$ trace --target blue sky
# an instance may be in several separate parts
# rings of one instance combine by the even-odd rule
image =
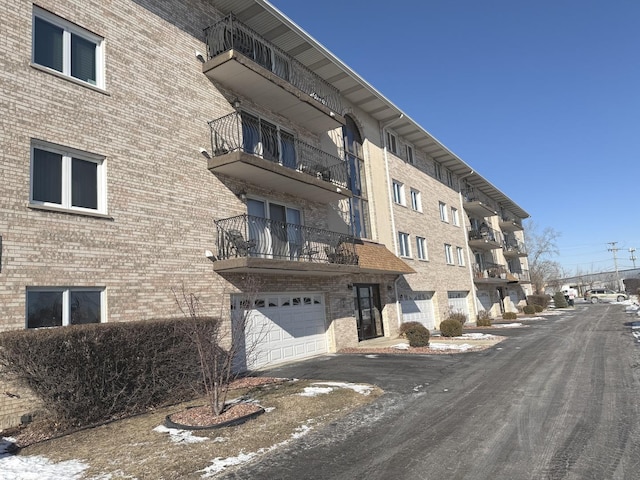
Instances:
[[[296,0],[270,0],[274,5],[466,162],[529,213],[539,230],[549,226],[562,234],[557,243],[561,254],[556,259],[568,273],[613,270],[613,257],[607,242],[617,242],[618,268],[633,268],[628,248],[640,246],[638,191],[640,186],[638,162],[640,146],[640,2],[633,0],[401,0],[386,2],[366,0],[324,0],[313,3]]]

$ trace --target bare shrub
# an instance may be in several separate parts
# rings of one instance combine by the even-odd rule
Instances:
[[[490,314],[485,310],[479,310],[476,325],[479,327],[490,327],[492,324],[492,320]]]

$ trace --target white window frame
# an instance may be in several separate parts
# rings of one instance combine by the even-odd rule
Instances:
[[[440,218],[442,222],[448,223],[449,221],[448,216],[447,205],[443,202],[439,202],[439,208]]]
[[[409,234],[402,232],[398,232],[398,239],[399,257],[411,258],[410,242],[410,238]]]
[[[461,266],[465,266],[464,251],[464,249],[460,247],[456,247],[457,256],[458,260],[458,265]]]
[[[451,207],[451,212],[452,224],[455,226],[460,226],[459,215],[458,209],[454,207]]]
[[[453,174],[450,170],[446,169],[446,183],[449,187],[453,187]]]
[[[392,153],[397,155],[398,151],[398,146],[397,148],[398,143],[396,135],[387,130],[386,133],[386,141],[388,150]]]
[[[446,263],[449,265],[454,265],[453,255],[452,246],[449,244],[447,244],[445,242],[444,246]]]
[[[106,161],[105,157],[87,152],[39,140],[33,139],[31,143],[30,156],[30,205],[37,207],[45,207],[49,209],[62,210],[72,212],[107,215],[107,184]],[[34,184],[33,186],[35,151],[36,149],[57,154],[62,156],[62,178],[60,179],[62,186],[62,198],[60,204],[35,200],[33,196]],[[94,163],[97,165],[97,209],[75,206],[72,205],[72,158]]]
[[[393,191],[393,198],[395,203],[404,206],[406,206],[405,192],[403,183],[393,179],[392,183]]]
[[[414,151],[412,146],[408,145],[406,145],[406,154],[407,162],[412,165],[413,165],[415,161],[414,156]]]
[[[81,291],[88,292],[100,292],[100,323],[105,323],[107,310],[106,303],[106,291],[105,287],[95,286],[97,287],[27,287],[25,299],[25,328],[29,329],[28,322],[28,309],[29,305],[28,296],[30,292],[49,292],[62,293],[62,326],[70,326],[71,313],[70,296],[71,292],[77,292]],[[53,327],[36,327],[39,328],[55,328]]]
[[[441,181],[442,179],[442,169],[441,165],[437,162],[434,162],[434,168],[435,178]]]
[[[412,188],[410,191],[411,202],[411,206],[413,210],[418,212],[422,212],[421,194],[419,191]]]
[[[428,253],[426,239],[423,237],[416,236],[416,244],[417,258],[420,260],[428,260]]]
[[[32,16],[32,46],[31,63],[50,72],[67,77],[82,84],[92,86],[105,90],[105,70],[104,47],[104,38],[93,33],[60,17],[38,7],[34,5]],[[61,72],[47,66],[36,63],[35,58],[35,38],[36,18],[39,18],[63,30],[63,67]],[[71,76],[71,38],[72,34],[91,42],[95,44],[96,84]]]

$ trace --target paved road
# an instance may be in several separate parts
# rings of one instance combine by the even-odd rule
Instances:
[[[330,356],[272,370],[271,375],[376,383],[388,392],[374,403],[341,421],[306,436],[288,448],[277,451],[224,477],[242,479],[412,479],[429,480],[470,479],[477,480],[560,479],[640,479],[640,350],[625,323],[638,318],[626,316],[622,305],[580,305],[569,314],[531,322],[530,327],[504,331],[510,338],[485,352],[436,356]]]

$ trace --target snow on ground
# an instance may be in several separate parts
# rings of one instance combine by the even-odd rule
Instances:
[[[521,327],[524,325],[523,324],[519,322],[514,322],[516,323],[502,324],[494,324],[493,327],[496,328],[512,328]]]
[[[317,382],[308,387],[305,387],[304,391],[297,395],[311,397],[332,392],[336,388],[343,388],[350,389],[357,393],[364,395],[369,395],[373,387],[367,385],[350,383],[346,382]]]
[[[474,346],[466,343],[462,344],[452,344],[446,343],[430,342],[429,347],[435,350],[450,350],[465,351],[474,348]]]
[[[153,431],[161,433],[168,433],[170,438],[172,442],[177,443],[181,443],[185,444],[192,443],[197,443],[209,440],[209,438],[205,437],[200,437],[193,435],[192,431],[170,428],[161,425],[153,429]]]
[[[390,347],[396,349],[401,350],[408,350],[410,347],[409,343],[404,342],[393,345]]]
[[[16,456],[8,452],[15,442],[12,438],[0,438],[0,478],[10,480],[69,480],[80,479],[83,473],[89,466],[81,461],[74,460],[55,463],[42,456]]]
[[[495,335],[482,333],[465,333],[461,335],[463,336],[461,337],[473,340],[492,339],[496,337]]]

